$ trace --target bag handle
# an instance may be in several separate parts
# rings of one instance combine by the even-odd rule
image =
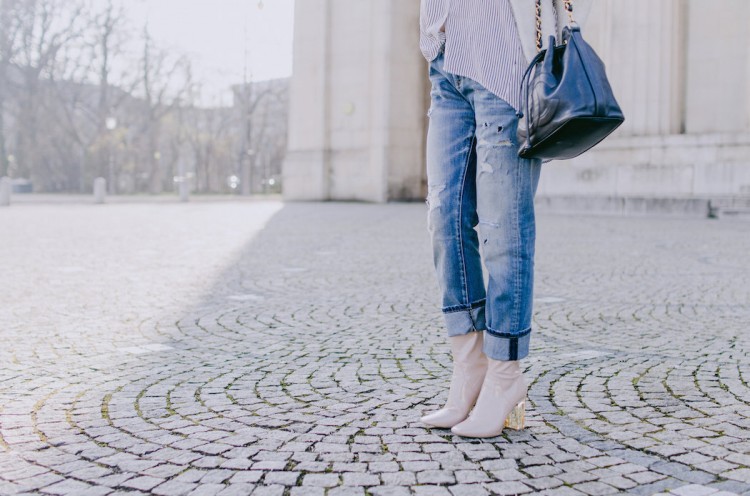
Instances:
[[[522,83],[519,89],[519,101],[524,102],[524,89],[526,89],[525,105],[516,114],[519,119],[523,118],[528,111],[529,105],[529,93],[527,85],[527,80],[530,76],[532,71],[538,63],[545,55],[546,51],[542,51],[542,25],[541,6],[542,0],[536,0],[536,18],[537,36],[536,40],[537,48],[537,55],[529,65],[522,79]],[[564,0],[564,7],[568,15],[570,27],[576,24],[573,13],[573,4],[572,0]],[[528,137],[530,130],[530,124],[527,118],[526,123]]]
[[[536,23],[537,35],[536,39],[537,53],[541,52],[543,44],[542,41],[542,0],[536,0]],[[570,26],[574,25],[575,21],[573,13],[573,4],[572,0],[564,0],[564,8],[568,14]]]

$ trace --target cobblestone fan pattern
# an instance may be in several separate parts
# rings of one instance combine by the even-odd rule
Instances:
[[[0,211],[0,337],[0,494],[315,495],[454,495],[517,494],[602,495],[618,493],[692,495],[750,494],[750,222],[543,215],[538,220],[536,299],[531,355],[523,363],[530,386],[527,429],[484,441],[465,439],[419,424],[418,417],[445,401],[451,366],[433,271],[424,204],[282,204],[257,202],[189,205],[21,205]]]

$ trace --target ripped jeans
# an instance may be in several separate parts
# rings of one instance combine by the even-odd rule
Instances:
[[[442,54],[430,63],[431,94],[430,119],[427,139],[428,227],[432,240],[434,263],[442,296],[442,310],[450,337],[484,330],[484,353],[494,360],[517,360],[528,356],[531,329],[535,238],[534,198],[541,170],[541,161],[518,158],[516,134],[518,119],[514,108],[473,80],[445,72]],[[486,289],[482,269],[482,258],[488,277]]]

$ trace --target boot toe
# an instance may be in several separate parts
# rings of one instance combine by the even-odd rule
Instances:
[[[465,420],[466,414],[454,410],[442,409],[419,418],[421,422],[434,427],[441,428],[451,428]]]
[[[488,438],[500,436],[503,429],[503,425],[493,426],[484,425],[475,418],[470,417],[451,428],[452,433],[459,436],[473,438]]]

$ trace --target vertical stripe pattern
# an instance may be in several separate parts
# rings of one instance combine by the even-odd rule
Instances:
[[[420,21],[420,48],[428,62],[437,57],[444,46],[445,50],[444,69],[451,73],[473,79],[518,110],[520,106],[518,91],[527,65],[509,0],[421,0]]]

